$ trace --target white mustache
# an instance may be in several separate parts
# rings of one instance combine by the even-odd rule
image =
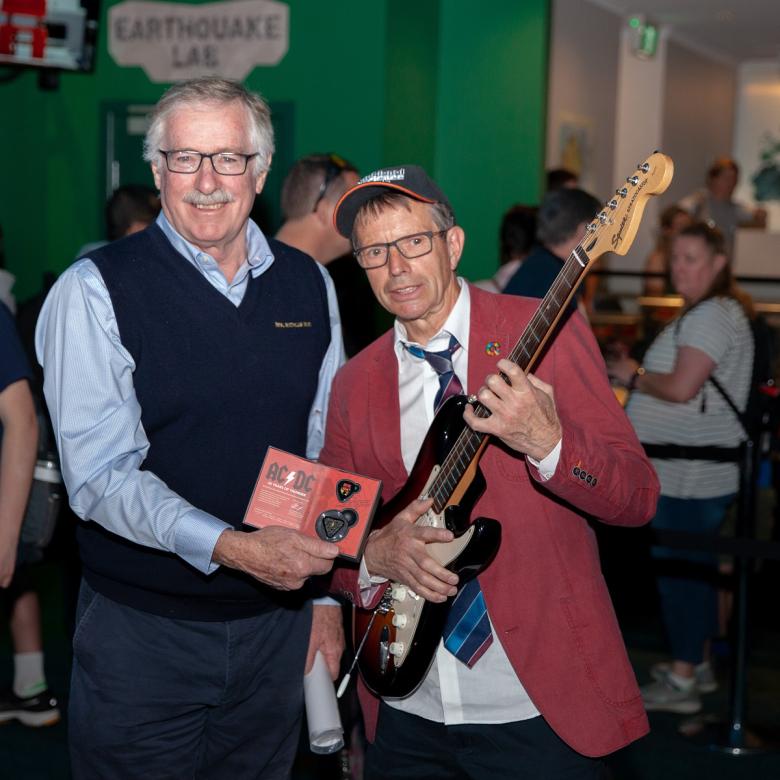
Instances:
[[[195,205],[206,206],[233,202],[235,199],[231,193],[222,189],[218,189],[208,194],[196,190],[186,193],[183,198],[183,202]]]

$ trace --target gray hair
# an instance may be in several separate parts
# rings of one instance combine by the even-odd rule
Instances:
[[[388,190],[372,198],[361,205],[355,217],[352,233],[352,242],[355,247],[355,233],[358,226],[370,218],[378,216],[387,209],[403,208],[410,211],[410,202],[417,200],[397,191]],[[449,205],[439,202],[426,203],[435,226],[439,230],[447,230],[456,224],[455,214]]]
[[[251,151],[257,154],[253,162],[254,175],[258,175],[269,168],[274,149],[274,136],[269,107],[260,95],[249,91],[240,83],[215,77],[205,77],[188,80],[174,85],[165,92],[156,105],[150,116],[151,121],[144,140],[143,149],[143,159],[151,164],[159,158],[168,119],[172,113],[183,106],[191,106],[201,104],[215,104],[222,105],[237,102],[245,107],[249,120],[249,130]]]

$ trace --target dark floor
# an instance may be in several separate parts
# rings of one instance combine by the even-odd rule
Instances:
[[[679,733],[679,728],[691,719],[673,714],[651,714],[651,735],[609,758],[612,780],[729,780],[739,778],[754,780],[780,780],[780,752],[736,756],[715,750],[706,738],[702,744]],[[609,533],[601,539],[606,573],[638,678],[644,682],[650,665],[664,657],[663,637],[659,622],[652,583],[643,550],[633,537]],[[746,724],[749,730],[780,734],[780,613],[776,606],[780,585],[780,563],[767,563],[752,577]],[[61,779],[69,777],[65,721],[45,729],[28,729],[14,722],[0,728],[0,779],[11,780]],[[66,704],[69,654],[64,623],[63,591],[58,562],[45,563],[35,572],[42,592],[47,671],[51,687]],[[722,684],[719,691],[704,697],[704,717],[714,721],[727,721],[730,710],[729,663],[730,644],[721,643],[717,666]],[[318,758],[302,747],[292,780],[335,780],[341,777],[338,757]],[[7,635],[0,640],[0,683],[11,680],[11,653]]]

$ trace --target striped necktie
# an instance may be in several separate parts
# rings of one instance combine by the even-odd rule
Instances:
[[[444,645],[452,654],[471,669],[488,648],[493,640],[490,623],[483,595],[477,579],[474,578],[462,586],[451,605],[443,633]],[[463,393],[463,388],[453,368],[452,357],[461,346],[455,337],[451,336],[448,348],[438,352],[426,351],[415,345],[406,345],[407,350],[414,356],[427,361],[439,375],[439,389],[434,401],[434,413],[449,397]]]
[[[451,335],[449,344],[446,349],[437,352],[427,351],[416,345],[405,344],[406,349],[415,357],[426,360],[439,375],[439,389],[434,400],[434,414],[449,397],[463,393],[463,388],[453,368],[452,358],[455,352],[460,349],[460,345],[455,337]]]

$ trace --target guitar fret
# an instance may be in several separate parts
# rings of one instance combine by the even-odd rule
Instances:
[[[573,250],[573,254],[584,270],[587,264],[589,259],[587,255],[580,245],[579,245]]]

